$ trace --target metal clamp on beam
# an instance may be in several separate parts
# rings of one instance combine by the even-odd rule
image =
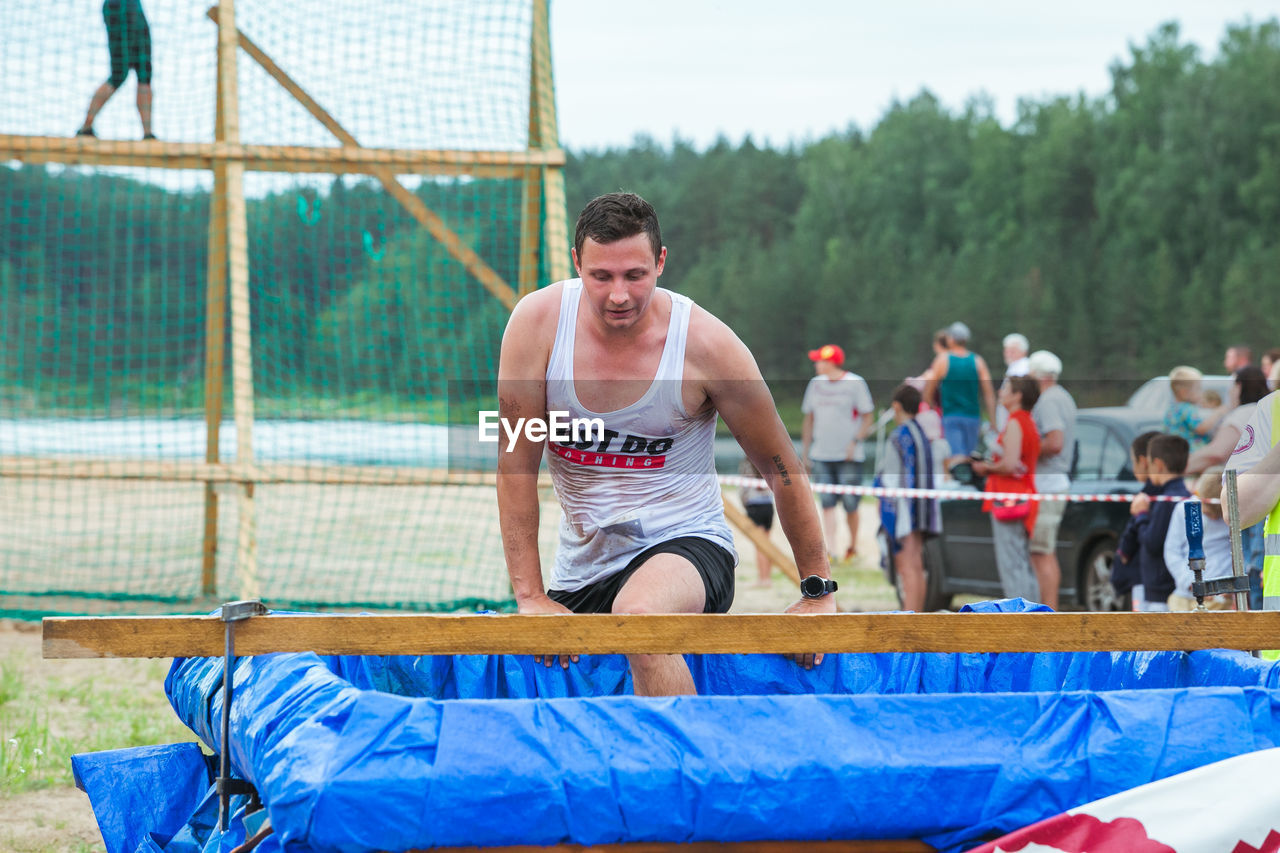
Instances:
[[[1193,575],[1191,591],[1197,602],[1196,610],[1205,611],[1204,598],[1214,595],[1248,593],[1249,587],[1248,577],[1238,574],[1228,577],[1207,581],[1203,578],[1206,562],[1203,547],[1203,529],[1202,506],[1199,500],[1190,500],[1185,502],[1185,526],[1188,545],[1188,563]]]
[[[1197,580],[1192,583],[1191,590],[1199,605],[1197,609],[1201,609],[1205,597],[1225,594],[1247,594],[1249,590],[1249,581],[1247,577],[1232,576],[1208,581]]]
[[[230,709],[233,695],[234,641],[235,622],[246,620],[253,616],[266,615],[269,610],[258,600],[245,600],[223,604],[219,616],[225,627],[223,690],[219,760],[219,774],[215,784],[219,799],[219,828],[223,833],[227,830],[229,815],[229,800],[232,795],[252,794],[256,800],[256,791],[249,782],[230,777],[229,750],[229,731]]]

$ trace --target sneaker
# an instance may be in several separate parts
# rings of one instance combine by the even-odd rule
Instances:
[[[87,137],[96,138],[96,134],[92,127],[82,127],[76,131],[76,137]]]
[[[144,141],[149,140],[155,140],[158,138],[152,133],[146,133],[142,138]]]

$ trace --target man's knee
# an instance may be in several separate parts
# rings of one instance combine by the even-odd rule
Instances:
[[[700,573],[688,559],[671,553],[658,553],[644,563],[626,582],[615,598],[611,609],[614,614],[633,614],[703,612],[706,602],[706,590]]]

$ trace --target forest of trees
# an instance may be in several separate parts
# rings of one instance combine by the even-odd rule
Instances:
[[[855,129],[781,150],[722,141],[702,151],[683,141],[639,139],[625,149],[570,153],[566,174],[570,223],[591,196],[619,189],[637,191],[657,206],[670,254],[662,284],[690,295],[731,325],[752,349],[768,379],[800,379],[812,373],[804,353],[823,342],[842,344],[852,369],[887,384],[925,367],[932,331],[960,318],[974,328],[976,349],[998,366],[1000,337],[1015,330],[1063,357],[1066,384],[1109,380],[1117,396],[1182,362],[1216,372],[1225,345],[1241,341],[1257,349],[1280,345],[1280,27],[1275,20],[1230,27],[1211,59],[1183,40],[1175,24],[1164,25],[1113,67],[1109,93],[1023,100],[1013,125],[1003,125],[980,95],[957,112],[924,91],[894,106],[869,131]],[[323,192],[279,192],[249,202],[256,339],[264,346],[255,365],[265,389],[291,371],[312,387],[374,380],[386,392],[408,396],[435,393],[432,384],[465,375],[482,384],[492,375],[505,312],[456,268],[373,183],[346,181]],[[80,383],[100,381],[103,354],[121,358],[136,347],[150,382],[200,381],[208,199],[200,192],[176,193],[115,177],[0,167],[0,329],[9,345],[0,360],[0,384],[27,384],[35,374]],[[519,187],[476,182],[423,185],[419,190],[503,274],[513,279],[519,222]],[[451,289],[432,285],[451,276]]]
[[[1280,26],[1274,21],[1229,28],[1217,56],[1206,62],[1170,23],[1112,68],[1112,91],[1098,100],[1079,96],[1023,101],[1015,125],[1003,127],[981,97],[960,112],[948,111],[927,91],[896,105],[867,133],[855,130],[782,152],[722,142],[701,153],[678,141],[668,147],[643,139],[627,149],[575,155],[568,168],[570,215],[598,191],[630,188],[656,204],[670,251],[663,283],[692,297],[727,321],[753,350],[767,377],[808,376],[807,350],[826,341],[843,345],[853,369],[869,377],[893,382],[928,365],[931,332],[959,318],[974,328],[976,348],[999,366],[1002,335],[1016,330],[1063,357],[1066,379],[1113,380],[1118,393],[1184,362],[1218,373],[1227,343],[1280,347]]]

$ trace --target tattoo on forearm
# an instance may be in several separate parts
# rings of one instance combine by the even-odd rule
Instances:
[[[775,465],[782,479],[783,485],[790,486],[791,484],[791,479],[786,467],[780,455],[775,455],[773,458]]]

